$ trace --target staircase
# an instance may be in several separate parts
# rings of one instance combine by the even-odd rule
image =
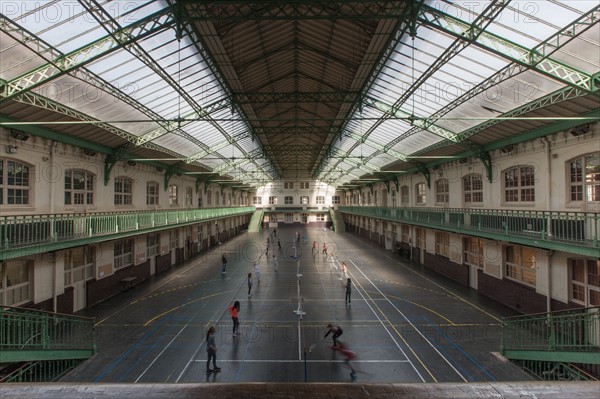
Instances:
[[[527,371],[544,380],[595,380],[599,378],[597,371],[600,364],[600,307],[588,308],[513,317],[503,319],[501,354],[517,364]]]
[[[17,381],[22,382],[49,381],[56,379],[78,364],[96,353],[94,324],[93,319],[14,307],[2,307],[0,309],[0,364],[4,365],[4,375],[0,377],[0,381],[5,382]]]
[[[249,223],[248,228],[248,232],[258,232],[262,231],[262,225],[264,214],[264,210],[262,209],[257,209],[253,214]]]
[[[338,233],[342,233],[346,231],[345,229],[345,225],[342,214],[339,210],[335,210],[334,208],[330,208],[330,215],[332,219],[333,225],[334,230]]]

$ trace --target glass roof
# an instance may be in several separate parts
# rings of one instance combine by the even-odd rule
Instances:
[[[227,92],[222,86],[219,78],[202,56],[200,44],[194,44],[186,33],[178,41],[169,11],[169,5],[164,1],[148,1],[101,2],[102,12],[89,13],[80,3],[59,1],[45,2],[22,2],[18,8],[3,2],[1,12],[9,19],[37,36],[49,51],[37,53],[2,33],[0,78],[10,81],[46,65],[61,55],[71,56],[75,61],[85,63],[71,74],[57,74],[53,79],[47,79],[32,90],[36,93],[74,108],[83,115],[100,120],[126,131],[132,137],[149,137],[149,145],[165,148],[165,154],[179,154],[182,162],[195,164],[227,174],[231,166],[231,171],[239,174],[241,170],[234,161],[247,157],[250,152],[260,148],[257,142],[242,139],[250,137],[249,128],[237,110],[227,105],[205,117],[204,107],[227,100]],[[128,45],[122,46],[110,36],[116,31],[146,24],[151,27],[150,19],[158,13],[164,16],[156,20],[164,26]],[[259,178],[268,179],[275,177],[269,161],[252,159],[247,162]],[[177,129],[168,126],[170,120],[196,119],[192,121],[182,121]],[[110,18],[115,22],[101,24],[97,20],[108,21]],[[136,35],[143,31],[133,29],[130,34]],[[234,124],[223,119],[238,120]]]
[[[357,108],[344,127],[342,139],[333,144],[339,155],[360,159],[370,153],[369,166],[383,167],[439,143],[452,138],[483,122],[483,118],[492,118],[516,109],[568,86],[570,82],[531,67],[498,78],[500,70],[516,64],[516,58],[548,40],[592,9],[598,9],[598,1],[547,1],[511,2],[486,28],[486,34],[476,45],[463,42],[462,46],[452,47],[461,32],[453,34],[445,30],[455,26],[469,27],[491,2],[454,1],[450,2],[426,1],[415,38],[405,35],[394,46],[393,51],[366,91],[369,107]],[[559,48],[550,57],[574,70],[594,75],[600,69],[599,24],[595,23],[587,32]],[[320,177],[344,183],[356,178],[352,175],[340,173],[341,169],[364,176],[367,172],[358,172],[356,162],[326,162]],[[411,125],[410,116],[422,118],[436,117],[428,130],[424,130],[417,122]],[[484,90],[476,87],[488,80],[497,82]],[[435,13],[438,19],[434,22],[426,17]]]
[[[201,44],[191,39],[185,29],[179,39],[169,4],[164,0],[101,1],[101,10],[89,11],[80,3],[70,1],[0,2],[0,11],[4,18],[28,31],[19,39],[12,33],[0,32],[0,78],[16,87],[28,88],[39,97],[51,100],[79,112],[82,119],[94,118],[122,130],[132,146],[164,148],[166,160],[176,154],[180,161],[234,176],[243,181],[276,179],[275,170],[261,149],[260,140],[253,140],[250,126],[237,104],[231,105],[231,95],[211,60],[206,60]],[[457,137],[483,122],[472,117],[493,118],[515,110],[566,87],[584,85],[571,76],[591,76],[600,70],[600,24],[598,20],[582,34],[558,36],[564,29],[573,29],[573,23],[599,7],[598,1],[552,0],[512,1],[491,20],[480,17],[493,2],[426,0],[419,13],[415,38],[406,33],[392,44],[388,57],[365,88],[343,126],[339,140],[335,140],[316,178],[340,184],[378,170],[446,141],[451,144]],[[470,42],[464,41],[469,26],[483,19],[483,31]],[[296,109],[297,114],[314,118],[318,111],[307,113]],[[530,61],[530,54],[539,54],[537,64]],[[135,38],[124,45],[116,38]],[[540,65],[551,61],[550,67]]]

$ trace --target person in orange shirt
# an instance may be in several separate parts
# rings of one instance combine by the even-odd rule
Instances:
[[[240,303],[239,301],[235,301],[233,305],[229,307],[229,312],[230,312],[233,323],[233,337],[237,337],[238,335],[238,331],[239,323],[238,314],[240,307]]]

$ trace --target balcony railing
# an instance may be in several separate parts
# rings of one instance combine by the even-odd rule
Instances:
[[[512,359],[575,362],[591,364],[600,364],[600,307],[511,317],[503,319],[502,332],[501,353],[507,357]]]
[[[407,208],[339,206],[340,212],[375,218],[383,219],[426,226],[436,226],[443,230],[485,233],[515,237],[521,237],[532,241],[554,243],[563,243],[596,249],[589,254],[600,256],[600,214],[592,212],[529,211],[525,210],[505,210],[450,208]]]
[[[254,212],[255,207],[237,207],[233,208],[217,208],[180,210],[84,213],[60,214],[49,215],[7,216],[0,217],[0,254],[4,251],[8,251],[60,242],[112,235],[141,230],[174,227],[178,225],[240,215]],[[6,256],[0,256],[0,260]]]
[[[13,307],[0,307],[0,362],[43,360],[61,358],[79,358],[92,356],[96,351],[93,319]]]

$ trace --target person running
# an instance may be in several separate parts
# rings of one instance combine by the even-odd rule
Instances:
[[[247,279],[248,289],[248,298],[251,298],[252,294],[251,293],[252,286],[253,284],[252,277],[252,273],[248,273]]]
[[[346,290],[345,299],[346,303],[350,304],[351,302],[351,286],[352,286],[350,278],[347,278],[346,287],[345,285]]]
[[[240,303],[239,301],[235,301],[233,305],[229,307],[229,311],[233,322],[233,330],[232,334],[234,338],[238,336],[238,332],[239,324],[238,314],[240,307]]]
[[[261,274],[259,265],[255,261],[254,266],[254,273],[256,277],[257,283],[259,286],[260,284],[260,278]]]
[[[273,254],[273,266],[275,271],[278,271],[278,265],[279,267],[278,263],[277,258],[275,254]]]
[[[324,241],[323,246],[322,255],[323,253],[326,257],[327,255],[327,246],[325,242]]]
[[[207,357],[206,368],[206,373],[208,374],[214,372],[220,371],[222,369],[216,365],[216,350],[217,352],[215,337],[214,335],[216,331],[216,326],[211,326],[208,330],[206,338]],[[213,364],[213,368],[211,370],[210,365],[211,359]]]
[[[338,344],[337,338],[343,334],[343,330],[336,324],[329,323],[327,326],[327,331],[323,338],[326,338],[331,332],[332,334],[333,344],[332,348],[336,349],[335,348],[339,345]]]
[[[278,240],[278,248],[280,252],[282,249],[281,243],[279,238]]]
[[[339,280],[343,281],[344,278],[347,278],[347,273],[346,271],[347,267],[345,263],[346,262],[341,262],[340,267],[341,273],[339,279]]]
[[[224,253],[222,255],[222,274],[226,274],[227,260],[227,259]]]
[[[350,360],[354,359],[356,356],[355,352],[351,351],[345,344],[340,341],[339,340],[337,348],[335,348],[345,356],[345,358],[344,363],[350,368],[351,372],[350,376],[351,376],[352,381],[355,381],[356,377],[356,371],[352,366],[350,363]]]

